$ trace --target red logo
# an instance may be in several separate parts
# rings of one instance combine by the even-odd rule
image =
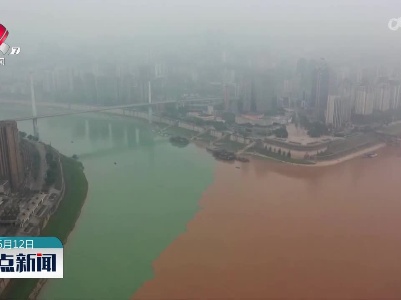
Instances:
[[[9,34],[8,30],[1,24],[0,25],[0,51],[4,54],[6,54],[8,51],[10,47],[5,43],[4,43],[7,38]]]
[[[8,36],[9,33],[7,29],[1,24],[0,25],[0,47],[3,44]]]

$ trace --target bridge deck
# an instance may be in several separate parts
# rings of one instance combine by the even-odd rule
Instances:
[[[31,120],[36,119],[53,117],[70,115],[86,113],[98,112],[110,110],[114,110],[132,108],[138,107],[151,106],[163,104],[172,104],[174,103],[181,104],[199,102],[218,102],[224,100],[220,98],[205,98],[203,99],[177,100],[173,101],[154,102],[150,103],[137,103],[133,104],[123,105],[104,107],[90,107],[88,110],[81,106],[83,110],[76,110],[67,112],[39,115],[35,117],[31,116],[27,117],[23,117],[14,119],[14,120],[19,121]]]

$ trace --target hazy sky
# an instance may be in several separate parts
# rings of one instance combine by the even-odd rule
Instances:
[[[308,48],[323,46],[342,49],[347,48],[362,49],[371,48],[383,48],[384,53],[396,48],[401,50],[401,30],[391,31],[387,28],[389,19],[401,17],[401,0],[281,0],[275,1],[261,0],[92,0],[12,0],[3,1],[0,12],[0,22],[10,30],[9,43],[20,43],[26,47],[28,43],[45,40],[56,41],[60,43],[72,43],[76,40],[85,40],[89,43],[94,40],[100,38],[107,44],[109,40],[118,40],[120,48],[129,39],[134,39],[138,35],[157,35],[160,40],[172,33],[181,34],[197,34],[206,30],[220,30],[229,34],[247,35],[259,39],[264,35],[287,47],[298,47],[301,52]]]

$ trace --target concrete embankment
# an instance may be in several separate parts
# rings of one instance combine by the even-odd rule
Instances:
[[[254,152],[246,152],[243,154],[245,154],[256,157],[272,160],[293,165],[303,166],[310,167],[321,167],[330,166],[345,162],[355,158],[362,157],[364,154],[376,151],[381,149],[385,147],[387,145],[384,143],[382,143],[354,152],[339,158],[331,160],[319,161],[316,162],[312,161],[309,163],[299,163],[287,161],[272,157],[266,156],[265,155]]]
[[[359,157],[363,156],[364,154],[376,151],[385,147],[386,145],[385,143],[382,143],[366,148],[362,150],[351,153],[350,154],[337,159],[324,161],[320,161],[313,165],[307,165],[310,166],[314,166],[318,167],[334,165],[340,163]]]

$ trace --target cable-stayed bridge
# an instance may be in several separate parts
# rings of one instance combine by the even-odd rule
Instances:
[[[148,119],[151,124],[152,120],[152,107],[154,106],[166,104],[174,104],[184,106],[188,104],[194,103],[198,103],[213,104],[225,101],[221,98],[203,98],[195,99],[177,100],[173,100],[153,102],[152,97],[151,82],[149,81],[148,101],[141,103],[128,104],[112,106],[93,106],[77,105],[73,105],[74,109],[71,110],[71,105],[66,104],[67,107],[62,107],[63,109],[67,108],[70,110],[66,112],[50,113],[39,115],[37,113],[35,95],[33,80],[33,75],[31,72],[30,77],[31,100],[32,108],[32,116],[22,117],[13,119],[16,121],[21,121],[32,120],[33,124],[33,132],[35,137],[39,138],[39,131],[38,127],[37,120],[43,118],[47,118],[77,114],[88,113],[117,110],[123,110],[132,108],[147,107],[148,109]]]
[[[46,118],[62,116],[78,114],[86,113],[99,112],[111,110],[124,109],[144,107],[154,106],[166,104],[174,104],[183,105],[193,103],[208,103],[213,104],[224,101],[220,98],[200,98],[202,99],[178,100],[163,101],[148,103],[142,103],[128,104],[113,106],[92,106],[94,107],[82,106],[79,110],[67,111],[69,112],[52,113],[33,116],[21,117],[13,120],[20,121],[31,120],[43,118]]]

